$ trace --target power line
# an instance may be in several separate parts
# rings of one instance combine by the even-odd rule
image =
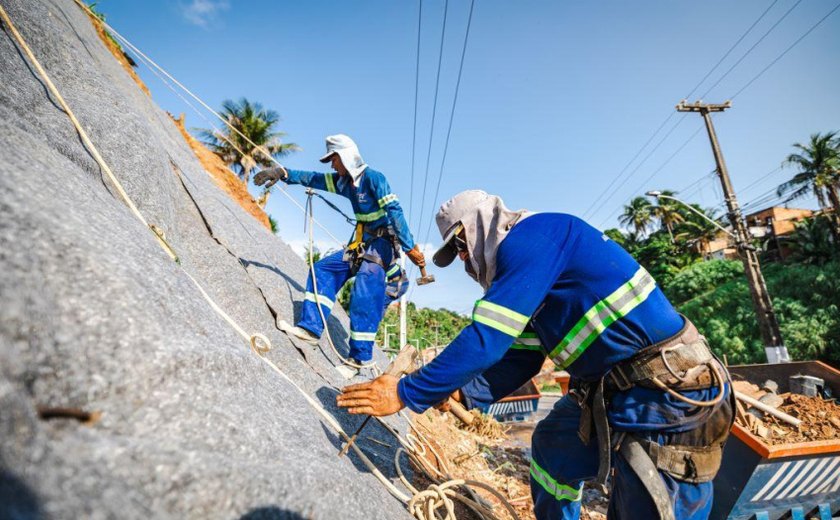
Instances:
[[[445,0],[442,27],[441,31],[439,55],[437,69],[435,91],[433,105],[432,115],[429,133],[429,138],[423,187],[420,210],[420,217],[417,224],[417,236],[422,225],[429,171],[430,159],[431,151],[433,143],[433,138],[439,89],[440,81],[440,76],[446,24],[448,9],[448,0]]]
[[[799,0],[790,8],[765,32],[741,57],[710,87],[699,97],[704,98],[724,79],[761,43],[798,5],[803,1]]]
[[[689,93],[688,95],[684,96],[685,99],[689,98],[712,73],[715,69],[716,70],[731,53],[744,39],[776,4],[779,0],[774,0],[750,26],[726,52]]]
[[[659,132],[670,120],[674,116],[675,112],[671,111],[668,115],[651,135],[646,142],[642,145],[631,159],[619,172],[584,212],[581,217],[585,219],[590,212],[615,183],[650,143],[656,136]]]
[[[673,117],[676,112],[670,111],[668,115],[651,135],[638,151],[634,155],[632,159],[624,166],[608,185],[598,196],[582,215],[583,219],[587,217],[603,197],[612,187],[636,159]],[[690,97],[704,81],[708,78],[755,27],[779,0],[774,0],[774,2],[766,9],[759,16],[742,34],[730,47],[718,61],[690,91],[684,96],[684,100]],[[664,141],[664,138],[656,146],[628,176],[632,176],[638,169]],[[606,200],[608,201],[614,194],[614,193]]]
[[[433,210],[438,198],[444,171],[445,162],[446,160],[458,97],[467,46],[473,13],[475,0],[471,0],[466,29],[461,54],[454,96],[449,119],[448,126],[443,153],[441,161],[439,174],[434,197],[432,200]],[[430,219],[425,236],[424,243],[428,241],[433,219]]]
[[[840,3],[824,16],[809,29],[763,69],[735,93],[730,99],[734,99],[736,97],[760,77],[783,57],[822,23],[825,20],[840,8]]]
[[[662,138],[634,168],[624,178],[603,201],[602,207],[607,204],[641,167],[658,149],[685,119],[679,119],[668,131]],[[591,216],[595,215],[594,211]]]
[[[412,140],[410,190],[408,217],[409,223],[412,215],[415,170],[415,156],[416,146],[417,124],[418,101],[419,93],[419,76],[420,54],[421,31],[422,11],[422,0],[419,0],[417,31],[416,60],[415,75],[414,117],[413,120],[413,135]]]
[[[646,178],[634,192],[637,192],[669,163],[680,152],[696,137],[703,128],[702,126],[697,128],[670,156],[650,175]],[[621,210],[621,206],[619,206],[612,214],[602,221],[598,228],[603,227],[603,225],[616,216]]]

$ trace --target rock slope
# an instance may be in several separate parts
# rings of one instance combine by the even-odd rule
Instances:
[[[343,384],[333,367],[337,356],[325,349],[299,351],[275,328],[275,316],[291,321],[302,298],[307,268],[290,248],[221,192],[196,159],[170,118],[143,93],[104,47],[89,19],[71,0],[0,0],[146,219],[163,229],[180,258],[180,267],[161,250],[151,233],[131,215],[5,27],[0,40],[0,391],[0,518],[407,518],[405,510],[353,456],[338,459],[339,438],[294,389],[254,355],[239,335],[211,309],[184,272],[191,274],[246,331],[267,334],[275,348],[267,355],[307,392],[325,405],[347,430],[359,423],[334,408],[335,387]],[[95,413],[87,424],[71,418],[41,419],[37,407],[68,408]],[[393,448],[363,441],[362,448],[392,478]],[[339,309],[329,324],[339,348],[346,354],[346,317]],[[397,446],[380,426],[373,426],[365,434]],[[404,432],[406,425],[394,419],[393,425]]]

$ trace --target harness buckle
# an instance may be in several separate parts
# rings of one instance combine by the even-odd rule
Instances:
[[[621,367],[620,365],[616,365],[609,373],[610,378],[616,386],[619,391],[627,391],[633,387],[633,383],[628,377]]]

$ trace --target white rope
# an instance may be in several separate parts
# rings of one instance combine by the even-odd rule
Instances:
[[[270,154],[262,147],[256,144],[219,113],[212,108],[200,98],[186,87],[112,27],[103,20],[96,18],[112,35],[143,59],[146,63],[151,65],[170,80],[233,131],[254,147],[258,151],[278,166],[282,166],[280,162]],[[281,192],[295,205],[305,214],[305,208],[284,189],[281,186]],[[343,245],[341,241],[319,222],[314,222],[335,241],[339,246]],[[79,6],[91,16],[95,17],[95,15],[84,3],[79,0],[74,0]],[[188,105],[195,110],[197,110],[194,106]],[[243,152],[237,148],[240,153],[244,153]]]
[[[402,475],[401,470],[397,467],[401,479],[413,493],[412,498],[403,493],[389,480],[385,477],[356,444],[352,443],[352,448],[362,462],[395,498],[408,505],[410,512],[419,520],[431,520],[436,518],[436,510],[443,506],[447,512],[446,520],[455,520],[453,501],[447,496],[455,493],[448,488],[464,484],[464,481],[452,480],[431,486],[426,490],[419,492]],[[147,222],[88,136],[52,81],[12,22],[1,3],[0,5],[0,17],[9,28],[14,37],[63,108],[82,139],[83,143],[112,181],[120,195],[138,219],[152,230],[162,248],[177,262],[177,256],[156,226]],[[300,393],[307,402],[347,443],[351,438],[332,415],[280,369],[276,364],[264,355],[272,349],[271,341],[264,335],[259,333],[249,334],[229,315],[217,304],[196,279],[181,267],[182,272],[188,277],[214,312],[222,318],[247,342],[254,354]],[[409,433],[406,441],[388,425],[388,429],[410,452],[422,454]],[[381,419],[377,418],[381,423],[386,424]]]

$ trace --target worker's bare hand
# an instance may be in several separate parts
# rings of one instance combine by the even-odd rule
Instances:
[[[271,187],[279,180],[285,180],[288,176],[286,169],[282,166],[278,166],[271,168],[262,170],[255,175],[253,180],[255,184],[261,186],[265,184],[266,189]]]
[[[397,390],[398,378],[387,374],[383,375],[369,382],[346,386],[337,398],[337,405],[346,409],[352,414],[364,414],[376,416],[387,416],[398,412],[405,406],[399,397]]]

